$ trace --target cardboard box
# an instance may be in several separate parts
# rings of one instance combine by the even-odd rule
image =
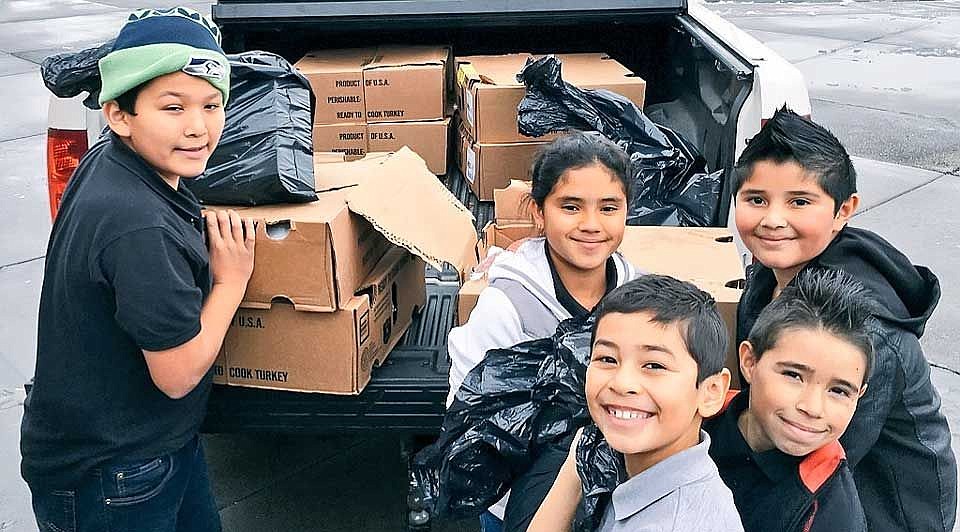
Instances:
[[[472,141],[466,132],[461,132],[459,138],[458,160],[461,172],[478,198],[483,201],[494,201],[494,189],[506,187],[513,179],[529,180],[532,165],[538,153],[548,142],[541,141],[493,144],[479,144]]]
[[[450,131],[450,118],[437,121],[374,123],[368,124],[368,152],[391,152],[406,146],[423,158],[431,172],[437,175],[447,174],[448,150]]]
[[[294,65],[309,81],[316,97],[315,124],[392,122],[443,119],[449,112],[448,96],[452,67],[449,48],[438,46],[383,46],[351,49],[323,50],[310,52]]]
[[[406,146],[423,158],[431,172],[439,176],[447,172],[448,149],[450,118],[441,120],[410,122],[375,123],[367,124],[330,124],[313,126],[313,145],[316,152],[331,152],[344,154],[344,160],[351,161],[362,158],[371,152],[392,152]]]
[[[461,115],[472,138],[480,144],[496,143],[527,142],[551,138],[531,139],[520,134],[517,125],[517,108],[525,93],[525,87],[516,81],[516,76],[531,56],[530,53],[494,56],[466,56],[457,58],[457,96]],[[644,104],[646,83],[617,61],[602,53],[583,53],[579,54],[556,54],[563,64],[563,80],[583,89],[606,89],[625,96],[642,109]]]
[[[369,221],[350,212],[347,202],[348,189],[318,193],[318,201],[312,203],[271,205],[237,209],[242,217],[251,217],[258,221],[254,271],[248,284],[243,303],[245,307],[269,308],[275,298],[285,299],[301,310],[332,312],[347,302],[377,263],[393,246]]]
[[[494,204],[494,219],[499,227],[515,224],[531,224],[533,219],[530,210],[534,205],[531,195],[531,181],[511,180],[505,188],[495,189],[493,194]]]
[[[357,296],[350,298],[341,310],[331,313],[300,311],[285,302],[275,302],[270,309],[239,309],[228,331],[221,356],[226,360],[226,384],[252,387],[339,394],[355,394],[360,392],[369,380],[373,367],[381,364],[409,326],[415,309],[425,305],[424,265],[422,260],[399,248],[388,253],[361,286]]]
[[[248,308],[269,308],[275,299],[288,300],[299,310],[330,312],[343,307],[383,256],[394,246],[404,247],[439,269],[447,262],[462,272],[467,271],[476,263],[476,232],[471,214],[427,168],[423,159],[406,147],[393,153],[373,155],[355,162],[333,163],[328,166],[336,169],[336,180],[318,179],[318,201],[306,204],[235,207],[243,217],[251,217],[259,221],[257,229],[257,250],[253,272],[242,305]],[[423,223],[417,212],[429,213],[433,223]]]
[[[364,93],[363,66],[375,53],[375,49],[365,48],[361,49],[348,49],[328,50],[308,53],[293,66],[307,78],[316,97],[314,116],[314,124],[349,123],[365,123],[366,111]]]
[[[729,230],[722,228],[647,227],[627,226],[620,251],[633,265],[646,272],[668,275],[691,282],[714,297],[719,311],[728,329],[730,344],[726,357],[726,363],[734,377],[734,385],[739,387],[737,350],[735,342],[737,306],[741,297],[744,274],[738,251]],[[478,246],[479,253],[484,253],[493,245],[506,249],[520,239],[536,236],[533,224],[518,224],[502,226],[492,223],[484,228],[482,241]],[[476,278],[462,285],[458,307],[458,324],[466,323],[481,291],[487,284],[486,278]]]
[[[464,274],[476,264],[476,235],[471,214],[428,170],[422,158],[405,147],[393,153],[376,153],[355,162],[329,163],[336,171],[336,177],[322,174],[318,183],[320,201],[309,204],[240,208],[242,215],[259,219],[253,278],[224,342],[219,364],[227,369],[218,382],[234,385],[344,394],[358,394],[369,380],[371,368],[385,358],[409,325],[414,308],[425,304],[424,260],[439,269],[448,263]],[[424,223],[417,211],[430,213],[432,223]]]

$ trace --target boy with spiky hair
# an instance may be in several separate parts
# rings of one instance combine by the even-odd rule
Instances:
[[[219,30],[208,18],[189,8],[136,11],[122,28],[110,53],[99,62],[102,84],[100,100],[110,133],[84,155],[66,190],[48,245],[38,321],[38,345],[34,385],[26,399],[21,433],[22,473],[32,492],[33,509],[41,531],[216,531],[221,527],[198,434],[211,386],[211,368],[252,272],[255,234],[251,219],[242,221],[235,211],[202,214],[199,203],[181,181],[201,174],[224,129],[224,109],[229,93],[229,64],[220,46]]]
[[[749,385],[746,392],[733,394],[724,412],[703,425],[712,438],[710,452],[726,485],[731,489],[746,532],[866,532],[866,522],[854,482],[838,439],[844,433],[867,386],[874,354],[866,327],[872,308],[865,289],[856,280],[839,270],[806,269],[763,310],[747,338],[739,347],[740,365],[744,379]]]
[[[875,349],[875,366],[869,390],[865,393],[841,442],[851,465],[870,531],[953,531],[957,501],[957,464],[950,445],[950,430],[940,408],[941,400],[930,379],[930,369],[918,340],[941,294],[937,277],[925,267],[915,265],[892,245],[872,232],[846,226],[859,205],[854,167],[841,143],[828,130],[784,108],[776,113],[746,147],[737,164],[735,175],[735,219],[739,234],[755,259],[738,311],[738,341],[746,338],[762,310],[785,290],[803,269],[817,267],[844,271],[862,283],[879,304],[867,326]]]

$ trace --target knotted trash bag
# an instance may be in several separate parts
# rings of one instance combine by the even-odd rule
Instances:
[[[46,57],[41,64],[41,76],[46,87],[56,96],[62,98],[72,98],[84,92],[90,93],[83,103],[90,109],[100,109],[98,101],[101,85],[98,61],[109,53],[112,49],[115,40],[110,40],[104,44],[77,52],[69,52]]]
[[[508,349],[490,349],[481,363],[468,373],[445,417],[441,434],[436,443],[423,449],[414,459],[413,472],[425,506],[433,515],[459,518],[477,515],[502,498],[516,478],[523,474],[544,446],[573,434],[590,420],[583,392],[586,368],[590,354],[590,337],[593,317],[562,321],[553,337],[526,342]]]
[[[723,171],[707,173],[705,160],[693,145],[668,128],[655,124],[630,100],[611,91],[582,89],[564,81],[561,74],[561,60],[550,54],[539,59],[529,59],[516,78],[526,86],[526,94],[518,108],[518,128],[526,136],[537,137],[554,132],[571,130],[596,131],[618,144],[630,157],[633,188],[627,219],[629,225],[709,226],[716,224],[722,188]]]

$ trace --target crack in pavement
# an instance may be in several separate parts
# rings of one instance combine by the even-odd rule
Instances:
[[[827,103],[835,105],[862,109],[890,113],[906,117],[937,121],[943,123],[943,125],[954,128],[960,128],[960,124],[949,118],[943,117],[926,115],[918,113],[913,113],[888,109],[860,104],[840,102],[824,98],[811,98],[811,102],[816,101]]]
[[[853,217],[859,216],[885,205],[906,195],[935,182],[948,175],[947,173],[943,173],[927,181],[919,184],[901,192],[891,197],[865,209],[858,211]]]
[[[45,255],[40,256],[24,260],[3,265],[0,265],[0,271],[4,270],[4,269],[12,267],[27,264],[39,260],[45,259]]]
[[[47,134],[45,130],[44,132],[31,134],[13,138],[0,139],[0,143],[11,142],[21,140],[30,139],[30,138],[42,136]]]
[[[0,390],[0,411],[8,410],[14,408],[20,408],[23,404],[23,400],[25,396],[21,393],[13,393],[6,390]]]
[[[951,368],[940,364],[934,363],[930,363],[931,368],[939,369],[955,375],[960,377],[960,371]]]
[[[793,61],[790,63],[795,65],[811,60],[834,55],[840,52],[853,49],[864,44],[876,44],[894,46],[893,44],[878,42],[882,39],[914,31],[936,23],[936,20],[929,20],[916,26],[893,32],[868,39],[860,41],[855,41],[847,39],[840,39],[833,37],[826,37],[804,33],[800,33],[785,31],[770,31],[758,29],[743,29],[749,33],[752,31],[764,31],[768,33],[784,35],[796,37],[819,38],[849,41],[851,44],[832,49],[828,51]],[[730,17],[733,19],[740,17]]]

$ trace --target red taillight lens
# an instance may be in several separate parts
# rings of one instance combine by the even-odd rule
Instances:
[[[86,130],[64,130],[49,128],[48,132],[47,145],[47,166],[48,186],[51,220],[55,218],[60,206],[61,199],[68,182],[79,163],[80,158],[88,150],[87,134]]]

